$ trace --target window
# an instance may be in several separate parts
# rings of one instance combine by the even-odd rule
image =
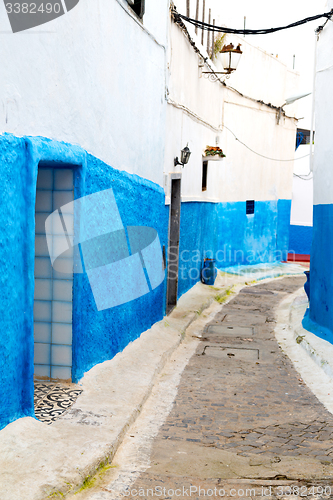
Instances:
[[[142,19],[144,15],[145,11],[145,0],[127,0],[128,3],[132,9],[136,14],[136,15]]]
[[[298,128],[297,130],[296,141],[296,150],[301,145],[310,144],[310,137],[311,133],[310,130]],[[313,132],[313,137],[314,139],[315,132]]]
[[[252,214],[254,214],[255,208],[255,201],[253,200],[247,200],[246,203],[246,213],[247,215]]]
[[[208,161],[204,161],[203,163],[202,176],[202,191],[206,191],[207,189],[207,183],[208,165]]]

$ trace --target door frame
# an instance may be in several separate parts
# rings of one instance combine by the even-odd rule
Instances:
[[[180,230],[181,202],[181,187],[182,173],[175,173],[170,175],[170,199],[169,218],[168,243],[167,281],[166,304],[166,314],[169,314],[177,304],[178,283],[179,277],[179,252]],[[171,255],[171,251],[172,247],[176,249],[175,253]],[[173,278],[171,274],[177,274]],[[173,257],[171,261],[171,256]]]

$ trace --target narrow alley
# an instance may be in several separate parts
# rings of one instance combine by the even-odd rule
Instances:
[[[333,500],[333,172],[332,168],[333,0],[278,1],[269,5],[263,0],[51,0],[0,2],[0,61],[0,180],[2,188],[0,215],[0,500],[156,500],[224,498]]]
[[[156,426],[157,418],[153,400],[147,403],[146,424],[140,424],[141,415],[130,431],[109,469],[92,478],[75,498],[97,500],[119,498],[154,498],[203,498],[224,496],[245,497],[280,497],[305,494],[310,497],[321,498],[326,489],[326,498],[330,496],[329,485],[333,475],[333,417],[304,383],[291,362],[275,340],[274,329],[276,325],[275,310],[281,300],[301,287],[305,279],[299,276],[276,280],[245,288],[220,311],[204,330],[198,346],[182,374],[176,397],[165,420],[157,433]],[[133,458],[133,452],[130,447],[137,448],[137,463]],[[156,436],[149,445],[149,435],[155,432]],[[169,398],[162,388],[160,397]],[[164,384],[162,376],[159,384]]]

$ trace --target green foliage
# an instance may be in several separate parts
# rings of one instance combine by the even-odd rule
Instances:
[[[218,303],[223,304],[233,292],[234,285],[223,292],[219,294],[217,294],[214,298]]]
[[[217,55],[222,49],[225,44],[226,38],[226,33],[223,33],[221,37],[216,40],[214,46],[214,52],[213,57],[216,57]]]
[[[52,493],[46,498],[50,499],[49,498],[51,499],[58,498],[64,498],[64,494],[59,491],[57,491]]]
[[[81,492],[94,486],[96,479],[96,477],[87,476],[84,480],[82,485],[80,489],[79,489],[77,493]]]
[[[85,478],[80,489],[76,492],[76,494],[88,489],[94,487],[97,480],[100,481],[109,469],[118,467],[114,465],[110,465],[109,460],[107,459],[103,462],[102,462],[96,470],[96,475],[94,476],[90,476],[90,475]]]

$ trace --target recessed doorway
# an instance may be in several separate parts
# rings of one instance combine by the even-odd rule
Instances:
[[[34,364],[35,378],[43,380],[52,379],[71,380],[72,362],[72,315],[73,293],[73,248],[72,244],[63,259],[58,260],[56,270],[52,265],[46,238],[45,221],[54,211],[59,210],[60,217],[52,217],[52,250],[56,254],[60,241],[64,236],[64,231],[68,240],[73,240],[74,226],[73,204],[74,198],[74,171],[70,168],[44,168],[39,165],[37,183],[35,214],[35,281],[34,304]]]
[[[170,211],[169,220],[169,233],[168,256],[167,292],[167,298],[166,311],[168,315],[177,304],[178,285],[179,263],[179,250],[180,228],[181,198],[181,176],[178,174],[171,174],[171,181]]]

